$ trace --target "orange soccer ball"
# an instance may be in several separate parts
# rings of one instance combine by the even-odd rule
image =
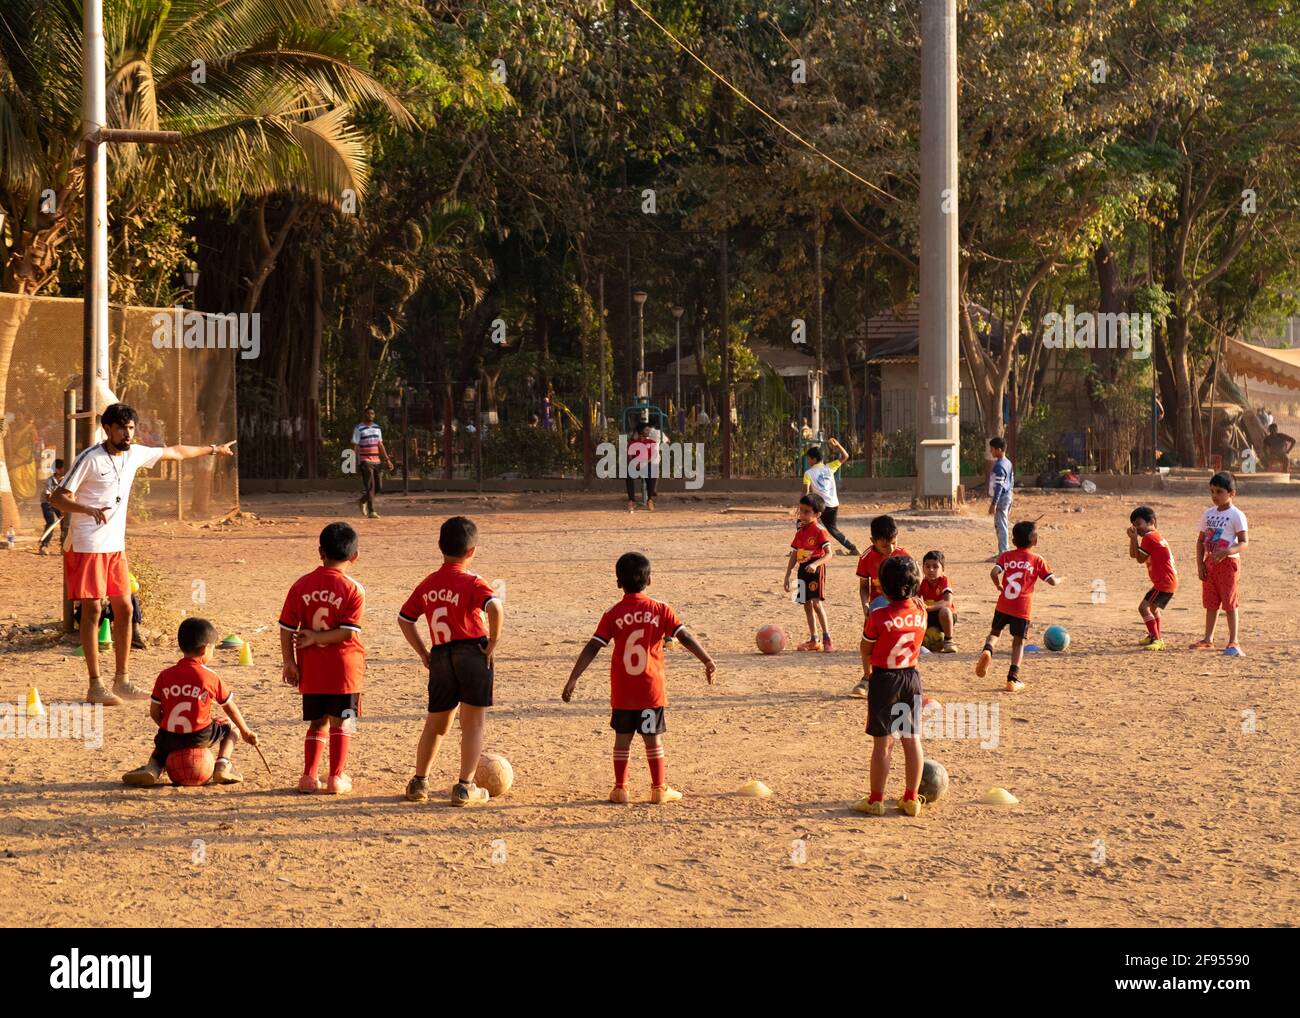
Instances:
[[[787,647],[787,637],[785,632],[780,626],[773,624],[762,626],[756,633],[756,643],[759,650],[766,655],[774,655],[782,653]]]
[[[215,766],[215,759],[210,750],[205,747],[176,750],[169,754],[166,761],[166,770],[173,784],[184,786],[197,786],[205,784],[211,779]]]

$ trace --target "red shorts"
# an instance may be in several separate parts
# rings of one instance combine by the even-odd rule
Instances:
[[[1240,568],[1239,559],[1232,557],[1228,557],[1217,563],[1211,559],[1205,562],[1206,577],[1202,582],[1202,590],[1203,606],[1208,610],[1219,610],[1230,611],[1238,608],[1238,577]]]
[[[129,572],[124,552],[83,552],[65,551],[63,558],[68,600],[130,597]]]

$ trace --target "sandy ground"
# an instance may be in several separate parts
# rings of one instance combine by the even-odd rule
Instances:
[[[1124,530],[1133,498],[1044,494],[1019,497],[1015,517],[1043,516],[1039,550],[1067,582],[1035,594],[1035,635],[1056,621],[1073,633],[1069,652],[1028,656],[1024,694],[1002,693],[1007,637],[986,680],[972,673],[995,597],[987,576],[992,524],[980,511],[959,522],[904,521],[901,542],[916,554],[942,547],[959,597],[958,655],[921,658],[926,691],[944,702],[998,710],[998,739],[929,738],[925,754],[946,763],[953,786],[919,818],[866,818],[847,808],[867,787],[865,703],[844,695],[858,678],[855,561],[837,556],[828,583],[836,654],[759,656],[752,640],[758,625],[777,621],[799,636],[803,614],[780,590],[790,526],[778,516],[721,514],[719,503],[664,499],[655,514],[610,511],[611,502],[544,495],[493,499],[384,499],[381,521],[356,521],[363,538],[355,574],[367,588],[367,690],[349,767],[357,788],[350,797],[303,797],[289,791],[301,767],[303,729],[297,697],[279,683],[275,620],[288,584],[316,564],[316,535],[325,521],[355,516],[337,496],[249,498],[260,520],[222,531],[175,523],[132,527],[128,549],[161,569],[173,616],[147,619],[167,642],[133,657],[132,675],[145,684],[176,658],[170,634],[198,579],[206,582],[205,616],[251,639],[256,665],[240,669],[228,651],[215,664],[234,689],[275,770],[270,778],[247,746],[235,756],[248,781],[233,788],[126,790],[118,776],[147,758],[153,731],[144,704],[106,710],[102,749],[65,739],[0,741],[0,922],[13,926],[318,925],[1022,925],[1043,926],[1294,925],[1297,914],[1297,619],[1291,608],[1300,499],[1243,496],[1252,538],[1244,569],[1244,660],[1184,651],[1204,620],[1192,558],[1201,497],[1150,495],[1185,580],[1165,619],[1173,651],[1142,653],[1135,605],[1147,585],[1144,570],[1128,559]],[[436,524],[456,510],[472,513],[482,528],[478,572],[506,583],[507,614],[487,743],[512,759],[517,783],[508,796],[476,811],[402,800],[423,713],[424,678],[395,625],[398,606],[436,560]],[[644,755],[634,746],[631,805],[609,805],[608,650],[585,676],[571,705],[558,698],[569,668],[603,610],[617,599],[612,562],[626,549],[643,549],[654,562],[652,594],[673,604],[719,662],[718,684],[710,689],[692,656],[669,651],[668,777],[687,797],[673,806],[649,806]],[[0,648],[0,702],[21,703],[33,683],[49,704],[84,692],[84,664],[51,636],[21,634]],[[24,545],[0,558],[0,626],[56,624],[60,563]],[[848,502],[840,525],[865,547],[869,515],[898,505]],[[435,764],[433,784],[449,788],[456,765],[454,742]],[[991,785],[1011,789],[1019,806],[982,806],[979,796]],[[766,781],[775,795],[760,801],[735,794],[750,777]],[[738,504],[780,506],[778,497],[744,496]]]

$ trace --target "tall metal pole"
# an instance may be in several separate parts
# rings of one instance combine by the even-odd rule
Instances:
[[[91,415],[82,419],[80,446],[85,449],[95,440],[97,415],[107,405],[108,333],[107,209],[106,200],[106,150],[97,133],[107,126],[103,0],[83,0],[83,138],[85,154],[85,265],[83,335],[83,410]]]
[[[823,437],[821,427],[821,400],[824,381],[823,332],[823,290],[822,259],[823,229],[819,211],[815,232],[814,252],[816,293],[815,297],[816,329],[816,363],[817,381],[811,407],[812,417],[811,424],[814,440],[821,441]]]
[[[606,326],[606,315],[604,281],[604,274],[602,270],[598,276],[599,322],[599,356],[600,378],[599,388],[600,398],[600,410],[599,415],[602,428],[606,417],[606,347],[607,343]]]
[[[731,480],[731,363],[729,347],[729,289],[728,234],[723,229],[721,241],[721,321],[720,344],[722,385],[721,436],[722,475],[725,480]]]
[[[934,507],[955,505],[959,475],[957,464],[959,371],[958,348],[958,197],[956,0],[921,0],[921,82],[919,363],[917,419],[917,504]]]

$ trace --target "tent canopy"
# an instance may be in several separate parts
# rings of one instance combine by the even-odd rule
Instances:
[[[1225,364],[1228,374],[1235,376],[1244,376],[1279,387],[1300,390],[1300,349],[1267,348],[1228,338],[1224,345]]]

